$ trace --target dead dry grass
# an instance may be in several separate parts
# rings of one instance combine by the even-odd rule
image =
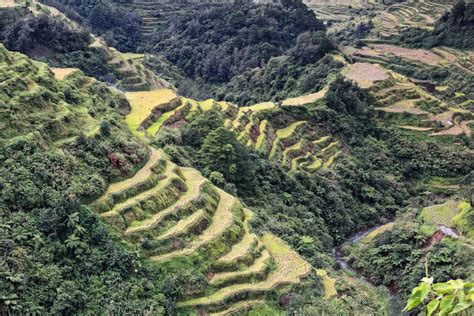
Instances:
[[[406,48],[398,46],[387,44],[376,44],[372,46],[374,50],[382,54],[389,53],[399,57],[407,59],[412,61],[421,62],[430,65],[435,66],[439,64],[442,60],[440,57],[433,53],[433,52],[421,49],[416,49]]]
[[[430,131],[434,128],[429,127],[425,127],[411,126],[399,126],[399,128],[407,130],[417,131],[424,132]]]
[[[53,73],[56,79],[61,80],[62,80],[70,74],[76,70],[79,70],[76,68],[51,68],[51,70]]]
[[[374,85],[376,82],[388,79],[387,71],[380,66],[375,64],[365,63],[355,63],[349,67],[349,69],[346,75],[347,78],[355,81],[363,88],[368,88]]]
[[[288,98],[281,103],[285,106],[295,106],[307,104],[315,102],[320,99],[324,97],[327,91],[327,88],[324,88],[324,89],[318,92],[306,95],[298,96],[300,97]]]
[[[465,132],[464,131],[459,125],[456,125],[448,129],[440,131],[441,132],[432,133],[428,136],[456,136],[461,135]]]

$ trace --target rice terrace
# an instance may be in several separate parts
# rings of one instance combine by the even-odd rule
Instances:
[[[467,0],[280,0],[0,0],[0,271],[0,315],[44,314],[259,315],[471,315],[474,311],[474,213],[473,209],[474,155],[474,2]]]

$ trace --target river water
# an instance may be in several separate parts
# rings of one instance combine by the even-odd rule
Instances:
[[[409,315],[402,311],[404,303],[397,295],[397,293],[387,288],[389,295],[389,304],[387,312],[386,310],[387,315],[392,316]],[[339,263],[342,268],[352,271],[357,278],[366,283],[371,284],[366,278],[362,276],[356,271],[351,269],[343,252],[342,251],[342,244],[333,248],[333,255],[337,263]],[[372,232],[385,224],[381,225],[378,225],[365,230],[360,231],[353,235],[343,243],[355,243],[359,241],[365,237]]]
[[[348,263],[342,251],[342,243],[341,245],[334,247],[332,251],[335,259],[337,263],[338,263],[345,269],[349,269]],[[378,225],[368,229],[360,231],[350,237],[345,243],[355,243],[359,241],[365,237],[369,234],[383,225]]]

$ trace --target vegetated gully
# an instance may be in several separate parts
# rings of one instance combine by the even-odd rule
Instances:
[[[337,246],[333,248],[332,252],[336,262],[344,269],[350,270],[353,274],[361,280],[367,283],[372,284],[368,279],[362,276],[358,272],[354,270],[349,266],[348,261],[343,252],[342,249],[343,244],[354,243],[358,242],[364,238],[369,234],[387,223],[378,225],[372,227],[358,232],[353,235],[346,241]],[[403,307],[403,303],[397,295],[397,293],[394,289],[388,288],[387,289],[390,295],[390,315],[400,315],[401,311]]]
[[[340,264],[342,268],[351,270],[347,259],[344,254],[342,250],[342,245],[348,243],[355,243],[361,240],[366,237],[366,236],[380,227],[387,224],[381,224],[358,232],[350,237],[348,240],[333,248],[332,252],[336,262]],[[450,236],[454,238],[459,238],[459,235],[455,229],[441,225],[438,225],[439,230],[445,235]]]
[[[375,230],[384,225],[380,224],[364,230],[362,230],[356,233],[344,242],[337,246],[333,248],[332,252],[336,262],[340,264],[342,268],[346,269],[350,269],[347,258],[345,256],[342,250],[342,245],[348,243],[355,243],[359,241]]]

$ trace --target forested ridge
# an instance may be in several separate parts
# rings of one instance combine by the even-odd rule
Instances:
[[[150,63],[149,67],[175,84],[182,94],[200,98],[215,97],[244,104],[256,101],[273,99],[275,95],[282,95],[314,92],[324,84],[324,79],[338,68],[338,64],[329,58],[317,63],[327,52],[335,48],[330,39],[325,36],[323,24],[315,18],[314,13],[299,1],[285,1],[281,5],[256,5],[250,2],[215,5],[198,5],[186,4],[181,6],[180,10],[170,16],[162,14],[158,17],[161,28],[149,34],[145,40],[140,34],[140,19],[116,3],[110,2],[96,3],[49,0],[43,2],[61,9],[72,19],[100,35],[112,46],[124,51],[146,52],[164,56],[167,62]],[[60,58],[71,65],[71,59],[88,57],[94,60],[101,59],[99,54],[87,54],[77,51]],[[260,88],[249,88],[244,86],[243,81]],[[85,66],[73,61],[74,65]],[[172,70],[173,65],[179,72]]]

